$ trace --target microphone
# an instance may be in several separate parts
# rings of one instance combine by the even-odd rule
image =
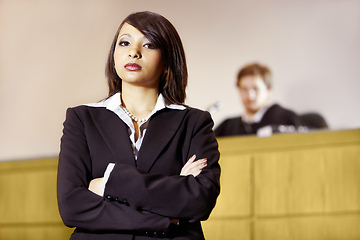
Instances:
[[[213,114],[217,112],[223,108],[223,103],[221,102],[216,102],[216,103],[211,105],[211,106],[207,108],[207,111],[211,114]]]

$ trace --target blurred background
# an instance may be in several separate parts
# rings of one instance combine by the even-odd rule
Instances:
[[[188,61],[189,81],[186,104],[206,110],[218,102],[223,107],[212,114],[216,127],[226,118],[241,114],[244,110],[235,83],[238,70],[248,63],[257,62],[268,66],[273,72],[273,101],[300,114],[311,112],[320,113],[329,125],[330,131],[318,131],[305,134],[279,134],[266,138],[259,138],[255,136],[219,139],[221,155],[221,193],[210,219],[202,223],[207,240],[259,240],[293,239],[298,240],[360,240],[360,111],[358,105],[360,101],[360,0],[224,0],[220,1],[200,0],[131,0],[0,0],[0,240],[68,239],[72,231],[63,225],[57,209],[56,190],[57,159],[66,109],[72,106],[98,101],[107,96],[107,85],[104,70],[110,45],[120,22],[131,12],[150,10],[161,14],[172,22],[182,38]]]
[[[235,78],[239,68],[250,62],[257,61],[270,67],[273,73],[274,85],[274,100],[300,114],[311,111],[322,113],[332,130],[356,128],[360,127],[360,112],[357,106],[360,101],[359,89],[360,49],[360,0],[307,0],[303,1],[285,0],[228,0],[218,1],[198,0],[194,1],[184,0],[180,1],[158,0],[154,1],[136,0],[129,1],[113,0],[0,0],[0,161],[31,159],[57,156],[66,107],[102,100],[107,94],[107,88],[104,69],[109,48],[118,25],[128,14],[136,11],[149,10],[162,14],[174,24],[182,38],[188,60],[189,78],[187,104],[204,110],[218,102],[222,103],[222,109],[212,115],[216,125],[229,116],[239,115],[243,111],[241,101],[235,86]]]

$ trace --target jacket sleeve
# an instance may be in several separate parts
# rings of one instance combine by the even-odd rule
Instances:
[[[219,156],[218,145],[212,129],[213,123],[209,113],[201,111],[201,114],[196,114],[189,122],[187,126],[190,137],[183,142],[183,149],[186,149],[187,155],[186,160],[194,154],[199,158],[208,158],[207,165],[197,177],[189,176],[181,176],[177,175],[171,176],[147,173],[135,167],[122,164],[116,164],[110,176],[105,189],[105,196],[116,196],[127,201],[131,205],[138,209],[141,209],[172,218],[185,219],[190,222],[207,219],[216,202],[217,197],[220,191],[220,185],[219,181],[220,173],[220,168],[218,162]]]
[[[60,149],[57,182],[57,192],[59,211],[65,225],[72,227],[77,227],[93,231],[102,230],[127,230],[131,231],[154,230],[166,230],[170,225],[169,219],[150,212],[136,209],[117,199],[109,199],[103,198],[95,194],[88,190],[89,183],[92,178],[91,159],[87,143],[85,130],[83,122],[78,116],[75,109],[69,108],[66,115],[66,119],[64,123],[63,135],[61,139],[61,147]]]

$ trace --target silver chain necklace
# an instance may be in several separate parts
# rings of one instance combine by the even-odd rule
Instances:
[[[146,122],[147,119],[146,118],[142,119],[139,119],[137,118],[127,110],[124,106],[120,106],[127,115],[134,121],[138,123]]]

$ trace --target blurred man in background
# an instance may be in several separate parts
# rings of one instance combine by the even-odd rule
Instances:
[[[226,136],[257,134],[267,127],[272,132],[290,132],[294,131],[301,126],[300,119],[293,111],[284,108],[277,104],[270,104],[270,98],[272,91],[272,85],[271,72],[268,67],[255,63],[244,67],[239,71],[236,84],[240,94],[245,110],[244,114],[238,117],[227,119],[220,124],[215,130],[216,137]]]

